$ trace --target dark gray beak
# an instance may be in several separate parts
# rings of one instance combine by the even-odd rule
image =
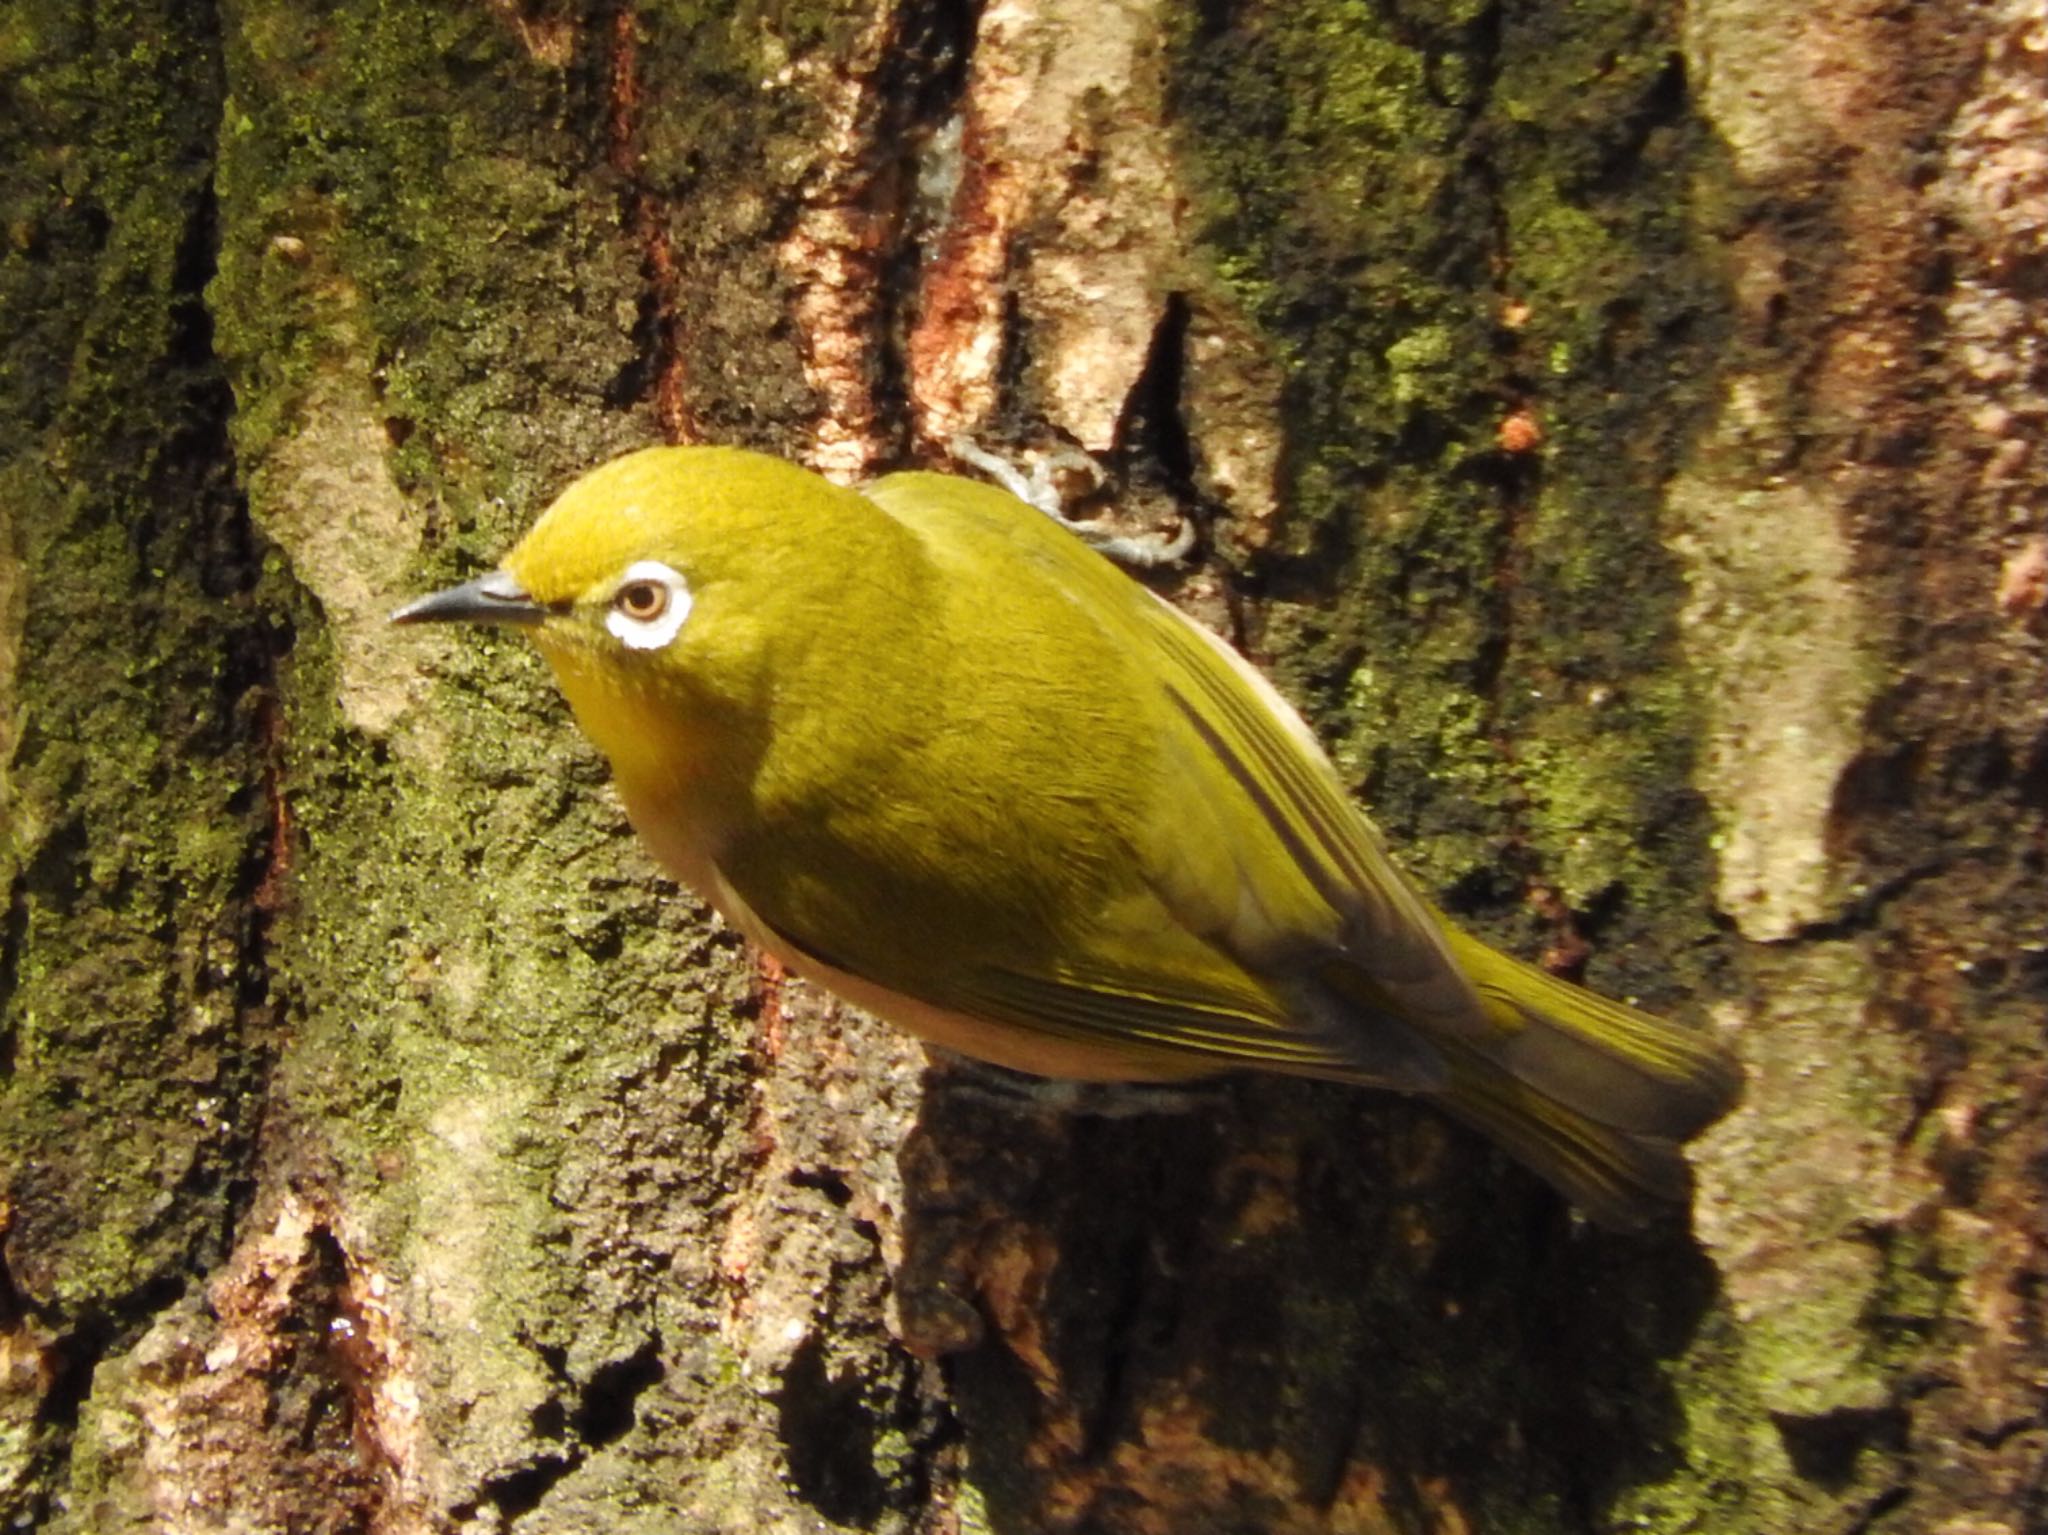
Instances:
[[[531,598],[505,571],[494,571],[477,579],[421,597],[391,614],[390,622],[401,624],[432,622],[475,622],[491,624],[537,625],[548,615],[548,609]]]

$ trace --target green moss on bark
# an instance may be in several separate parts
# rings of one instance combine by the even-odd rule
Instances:
[[[222,200],[235,211],[215,298],[238,398],[237,449],[259,468],[277,434],[291,429],[316,374],[338,364],[368,372],[400,485],[422,494],[533,493],[539,487],[501,480],[505,463],[545,458],[535,434],[549,426],[555,456],[616,451],[632,428],[594,386],[631,365],[635,261],[622,261],[617,197],[586,175],[606,112],[603,51],[591,50],[572,67],[534,56],[490,9],[416,3],[339,8],[315,22],[293,7],[235,3],[227,16],[229,90],[220,148]]]
[[[1259,602],[1256,641],[1311,712],[1411,872],[1525,953],[1538,941],[1525,922],[1499,933],[1531,884],[1559,890],[1598,945],[1592,984],[1661,1004],[1692,988],[1715,961],[1707,825],[1691,781],[1701,707],[1676,640],[1683,578],[1663,543],[1663,489],[1709,409],[1726,301],[1688,210],[1716,152],[1690,114],[1671,15],[1633,4],[1423,7],[1340,2],[1228,8],[1180,23],[1173,96],[1202,226],[1218,271],[1285,362],[1285,528],[1243,574]],[[1692,1506],[1715,1483],[1712,1471],[1687,1469],[1687,1414],[1656,1361],[1677,1352],[1711,1292],[1699,1257],[1676,1245],[1629,1255],[1599,1307],[1574,1298],[1566,1270],[1594,1256],[1523,1258],[1557,1266],[1548,1340],[1497,1309],[1498,1297],[1459,1293],[1455,1262],[1428,1279],[1391,1274],[1379,1326],[1448,1295],[1489,1341],[1468,1350],[1457,1326],[1433,1329],[1413,1369],[1391,1375],[1406,1402],[1386,1423],[1417,1425],[1425,1443],[1390,1445],[1394,1465],[1442,1465],[1485,1443],[1510,1405],[1553,1393],[1585,1421],[1610,1423],[1597,1487],[1571,1486],[1579,1432],[1539,1410],[1519,1430],[1558,1460],[1475,1477],[1487,1528],[1569,1528],[1573,1506],[1644,1488],[1630,1508]]]
[[[772,1484],[773,1407],[725,1380],[670,1376],[676,1408],[602,1457],[572,1432],[577,1400],[613,1364],[652,1346],[677,1361],[723,1312],[715,1202],[746,1183],[753,1039],[733,1017],[750,983],[750,962],[647,862],[537,658],[515,636],[384,629],[383,614],[413,593],[487,567],[573,473],[660,433],[653,402],[666,369],[734,413],[721,435],[758,438],[771,417],[797,431],[803,390],[757,182],[788,189],[786,158],[816,152],[815,107],[765,85],[786,57],[792,25],[683,5],[636,10],[627,41],[607,18],[563,50],[536,49],[500,9],[416,4],[347,8],[311,28],[295,5],[243,2],[233,10],[221,155],[222,262],[209,292],[239,406],[234,436],[254,514],[299,582],[280,751],[293,828],[293,904],[278,917],[271,950],[293,1042],[277,1068],[272,1112],[352,1213],[357,1256],[404,1296],[404,1326],[438,1373],[424,1430],[454,1485],[487,1487],[530,1470],[559,1477],[565,1507],[690,1488],[758,1506]],[[674,306],[704,302],[725,328],[671,323]],[[741,306],[715,296],[760,280]]]
[[[216,1242],[256,1052],[243,1027],[255,977],[238,974],[253,919],[246,903],[266,832],[253,711],[269,645],[249,594],[257,575],[220,434],[227,400],[198,303],[212,236],[206,152],[219,102],[218,67],[203,20],[177,7],[120,4],[83,17],[52,6],[9,24],[4,221],[12,236],[0,266],[0,308],[24,321],[9,337],[0,382],[0,420],[12,456],[4,493],[21,579],[20,725],[3,850],[15,908],[10,963],[0,985],[12,1071],[5,1081],[0,1143],[18,1213],[9,1258],[26,1296],[58,1317],[92,1316]],[[145,797],[158,811],[144,822],[132,810]]]
[[[1638,853],[1646,827],[1669,825],[1686,796],[1688,697],[1673,642],[1680,578],[1659,542],[1659,494],[1701,404],[1681,357],[1701,357],[1722,322],[1714,277],[1694,255],[1686,208],[1703,141],[1685,118],[1683,77],[1669,23],[1634,7],[1404,9],[1351,3],[1238,12],[1227,29],[1184,28],[1175,93],[1220,270],[1288,358],[1290,532],[1263,572],[1277,598],[1266,643],[1316,710],[1417,873],[1485,898],[1536,875],[1584,905],[1619,881],[1640,901],[1670,884],[1679,855],[1680,905],[1700,888],[1701,860],[1666,841],[1655,863]],[[1541,445],[1502,435],[1510,417],[1533,427]]]
[[[0,506],[13,569],[20,652],[11,680],[16,728],[0,814],[0,875],[9,893],[0,956],[0,1164],[5,1170],[7,1283],[53,1373],[33,1434],[8,1442],[8,1458],[58,1455],[98,1353],[139,1326],[156,1298],[220,1254],[246,1170],[269,1038],[257,892],[270,850],[263,691],[277,639],[263,615],[261,557],[242,510],[223,429],[229,403],[200,295],[214,252],[209,150],[220,105],[219,56],[204,6],[106,3],[14,7],[0,42],[0,310],[10,317],[0,356]],[[34,1521],[43,1495],[18,1461],[0,1469],[0,1511]]]

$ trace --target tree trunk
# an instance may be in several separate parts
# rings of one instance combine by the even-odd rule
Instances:
[[[660,0],[20,0],[0,18],[0,891],[0,1517],[73,1535],[145,1531],[1851,1532],[2016,1535],[2046,1523],[2048,556],[2037,444],[2048,414],[2048,12],[2039,0],[1917,6],[1649,0],[845,0],[700,6]],[[1745,1105],[1700,1145],[1691,1227],[1605,1235],[1484,1144],[1406,1101],[1265,1078],[1107,1116],[1017,1105],[752,956],[648,861],[536,659],[516,638],[389,629],[399,601],[487,567],[570,475],[656,440],[743,442],[852,478],[979,448],[1094,477],[1081,506],[1132,537],[1197,538],[1159,587],[1247,648],[1305,708],[1412,872],[1489,938],[1730,1039],[1751,1071]]]

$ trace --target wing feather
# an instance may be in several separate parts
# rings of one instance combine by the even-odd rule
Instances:
[[[1341,958],[1384,995],[1387,1008],[1461,1036],[1494,1032],[1427,902],[1386,856],[1370,823],[1348,798],[1307,728],[1274,689],[1219,639],[1161,601],[1148,627],[1167,666],[1162,683],[1177,713],[1208,754],[1247,799],[1289,857],[1282,868],[1251,862],[1252,881],[1305,877],[1337,919],[1319,958]],[[1265,957],[1240,944],[1244,962],[1263,968]],[[1298,948],[1273,957],[1298,966],[1307,957]]]
[[[1495,1033],[1425,900],[1392,864],[1298,713],[1234,650],[1054,524],[993,487],[946,477],[903,474],[870,486],[869,498],[923,536],[937,561],[959,557],[965,538],[990,539],[1064,589],[1101,635],[1103,664],[1123,670],[1135,716],[1158,736],[1155,826],[1130,829],[1150,897],[1109,909],[1040,966],[1019,963],[1014,951],[969,970],[947,1002],[1027,1027],[1139,1037],[1149,1044],[1279,1069],[1352,1075],[1420,1089],[1441,1085],[1445,1067],[1426,1035]],[[1341,989],[1323,979],[1337,967],[1348,973]]]
[[[1267,999],[1169,991],[1153,979],[1067,969],[1053,976],[992,967],[978,972],[965,989],[965,1001],[990,1018],[1032,1027],[1061,1029],[1083,1036],[1190,1052],[1215,1058],[1218,1070],[1237,1065],[1287,1066],[1302,1070],[1335,1069],[1347,1063],[1326,1045],[1289,1029]]]

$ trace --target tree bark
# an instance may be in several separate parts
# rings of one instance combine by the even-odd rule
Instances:
[[[53,1531],[1909,1532],[2016,1535],[2046,1523],[2048,556],[2037,445],[2048,411],[2048,98],[2042,1],[1788,7],[1751,0],[983,0],[604,0],[22,0],[0,20],[0,1172],[0,1518]],[[754,958],[642,852],[536,659],[515,638],[390,630],[404,598],[488,567],[568,477],[630,445],[743,442],[851,479],[980,447],[1054,472],[1110,530],[1195,546],[1149,581],[1245,647],[1302,704],[1411,872],[1489,938],[1729,1038],[1751,1071],[1746,1103],[1699,1146],[1692,1222],[1623,1237],[1593,1230],[1487,1146],[1406,1101],[1265,1078],[1104,1116],[1018,1103]]]

